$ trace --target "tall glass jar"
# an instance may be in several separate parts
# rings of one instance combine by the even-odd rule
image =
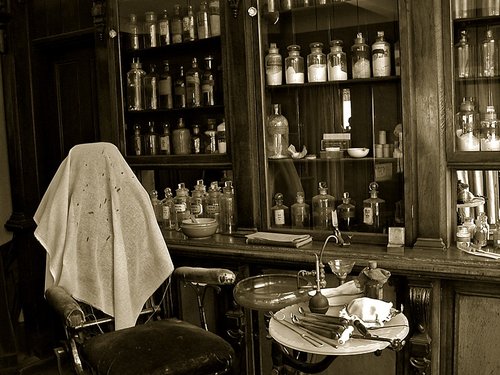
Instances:
[[[332,40],[330,43],[330,52],[327,57],[328,57],[328,81],[347,80],[347,65],[346,54],[343,50],[343,40]]]
[[[372,59],[373,77],[387,77],[391,75],[391,58],[390,47],[389,43],[385,40],[385,36],[384,31],[377,31],[377,35],[376,39],[371,48],[372,52]]]
[[[183,117],[178,119],[177,127],[172,133],[173,154],[178,155],[183,155],[190,154],[191,150],[191,138],[190,131],[185,126]]]
[[[485,37],[481,45],[481,70],[480,72],[482,77],[493,77],[499,75],[499,52],[498,41],[494,38],[492,29],[488,29],[486,32]]]
[[[335,205],[335,199],[332,195],[328,194],[328,190],[326,182],[318,182],[318,194],[312,198],[312,207],[313,225],[313,229],[322,230],[332,230],[332,215]]]
[[[155,110],[159,108],[159,77],[156,71],[156,65],[151,63],[149,71],[144,77],[145,108],[146,109],[151,109]]]
[[[456,146],[458,151],[480,151],[480,143],[478,134],[479,126],[479,114],[475,110],[473,98],[468,98],[464,97],[462,102],[460,105],[460,109],[456,115],[456,132],[457,144]]]
[[[134,59],[131,65],[131,69],[127,72],[127,94],[128,110],[133,111],[138,111],[144,109],[144,89],[143,82],[146,72],[142,69],[142,65],[138,58]]]
[[[288,156],[287,150],[289,145],[289,131],[288,120],[281,113],[281,108],[280,104],[273,104],[273,113],[268,118],[266,126],[266,145],[268,159],[276,159],[287,158]]]
[[[323,43],[318,42],[314,42],[309,45],[311,51],[309,55],[307,55],[307,64],[308,78],[308,82],[327,82],[327,72],[326,55],[322,51]]]
[[[282,68],[283,70],[282,62],[282,58],[277,47],[276,43],[271,43],[269,49],[268,53],[265,57],[265,61],[266,81],[267,85],[271,86],[280,85],[282,84]]]
[[[470,44],[469,44],[467,32],[465,29],[460,32],[460,38],[458,42],[455,46],[456,75],[460,78],[467,78],[471,76],[472,48]]]
[[[351,48],[352,62],[352,79],[366,78],[370,78],[371,71],[370,62],[370,48],[366,43],[362,33],[358,33]]]
[[[494,106],[487,106],[486,111],[484,118],[481,122],[481,143],[480,147],[481,151],[500,151],[500,138],[498,132],[498,128],[499,124],[495,110]]]
[[[301,49],[299,45],[289,45],[287,48],[289,55],[285,59],[285,68],[286,84],[304,84],[304,60],[302,56],[300,56],[300,49]]]

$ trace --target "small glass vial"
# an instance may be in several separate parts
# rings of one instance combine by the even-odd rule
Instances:
[[[474,236],[472,240],[473,244],[480,248],[486,246],[489,238],[489,226],[485,212],[481,212],[478,216],[475,222],[476,228]]]
[[[499,124],[495,110],[494,106],[487,106],[486,111],[484,118],[481,122],[481,145],[480,147],[481,151],[500,151],[500,138],[498,132],[498,128]]]
[[[203,153],[203,146],[202,138],[200,132],[200,127],[197,123],[192,125],[191,147],[191,153],[194,154],[199,154]]]
[[[471,239],[470,233],[466,227],[462,225],[458,225],[460,226],[457,226],[456,237],[457,247],[461,246],[463,247],[467,247],[470,245]]]
[[[173,44],[182,43],[183,34],[182,31],[183,31],[181,13],[181,8],[179,4],[175,4],[174,7],[174,11],[173,16],[171,20],[170,27],[171,25],[171,36],[172,42]]]
[[[370,197],[363,201],[363,221],[370,231],[379,232],[383,230],[382,215],[384,211],[385,200],[378,197],[378,184],[375,182],[371,182],[369,186]]]
[[[148,133],[146,133],[145,138],[145,142],[146,154],[151,155],[157,155],[158,153],[158,148],[159,150],[158,144],[159,142],[158,135],[155,131],[155,129],[154,122],[150,121],[148,127]]]
[[[311,52],[307,57],[307,64],[308,82],[327,82],[327,72],[326,55],[322,51],[323,43],[315,42],[309,45]]]
[[[221,123],[217,126],[217,141],[218,153],[221,154],[226,154],[227,152],[227,146],[226,131],[225,120],[223,119]]]
[[[171,45],[170,44],[170,24],[168,12],[165,8],[162,13],[161,17],[158,22],[159,44],[161,46]]]
[[[217,138],[216,122],[215,119],[208,119],[207,122],[207,129],[205,132],[206,137],[207,135],[207,139],[205,149],[205,153],[210,154],[214,154],[218,153]]]
[[[142,155],[143,151],[142,141],[141,126],[137,123],[134,127],[134,134],[133,139],[134,153],[137,157],[138,156]]]
[[[351,48],[352,60],[352,78],[355,79],[366,78],[370,78],[371,71],[370,62],[370,49],[366,43],[362,33],[358,33]]]
[[[296,198],[296,202],[291,206],[291,224],[292,228],[309,228],[310,224],[310,206],[304,202],[304,192],[297,192]]]
[[[482,77],[493,77],[499,75],[499,51],[498,42],[493,36],[493,32],[491,29],[487,29],[485,37],[481,45],[481,70],[480,72]]]
[[[152,11],[147,11],[149,12],[145,12],[145,18],[144,29],[146,33],[145,35],[144,44],[145,48],[157,47],[158,43],[157,22],[157,18],[156,13]]]
[[[166,230],[171,231],[176,229],[176,221],[175,208],[172,190],[168,187],[164,189],[165,197],[161,202],[162,206],[162,227]]]
[[[188,5],[187,10],[185,14],[182,19],[182,40],[183,42],[187,42],[196,40],[196,27],[194,14],[192,5]]]
[[[338,214],[338,224],[340,230],[349,231],[351,230],[355,219],[355,206],[351,203],[351,199],[348,192],[344,192],[342,202],[337,208]]]
[[[210,32],[209,15],[208,10],[208,6],[206,1],[202,1],[200,4],[200,7],[196,17],[197,19],[197,23],[198,39],[205,39],[210,37],[211,36]]]
[[[456,119],[455,121],[456,131],[456,146],[458,151],[480,151],[480,143],[478,134],[479,130],[479,115],[475,108],[473,98],[468,98],[464,97],[460,106],[459,112],[455,115]]]
[[[160,148],[159,153],[163,155],[170,155],[171,153],[171,138],[170,127],[169,123],[165,122],[162,127],[163,129],[161,134],[159,137]]]
[[[332,230],[332,214],[334,209],[335,201],[334,197],[328,193],[326,182],[319,182],[318,187],[318,194],[312,198],[312,208],[313,224],[313,228],[317,230]]]
[[[289,209],[286,205],[283,204],[283,193],[276,193],[274,197],[275,205],[271,208],[271,212],[272,226],[277,227],[283,227],[288,225]]]
[[[127,72],[127,88],[128,110],[131,111],[137,111],[144,110],[144,79],[146,72],[142,69],[142,65],[138,58],[134,59],[131,65],[131,69]]]
[[[177,127],[172,133],[173,154],[178,155],[185,155],[190,154],[191,148],[191,138],[190,131],[185,126],[183,117],[178,119]]]
[[[460,38],[458,42],[455,46],[456,75],[460,78],[466,78],[471,77],[472,47],[469,43],[468,38],[467,31],[463,29],[460,33]]]
[[[221,34],[220,19],[220,5],[219,0],[209,0],[209,14],[210,26],[211,36],[218,36]]]
[[[346,54],[343,50],[343,40],[332,40],[330,43],[330,52],[327,57],[328,59],[328,81],[347,80],[347,65]]]
[[[159,108],[158,102],[159,102],[158,98],[159,94],[159,77],[157,73],[155,64],[151,64],[149,72],[144,76],[144,82],[145,104],[145,109],[154,110]]]
[[[371,49],[372,55],[372,59],[373,77],[387,77],[391,75],[391,58],[390,47],[389,43],[385,40],[384,31],[377,31],[377,36],[375,41],[372,45]]]
[[[137,21],[137,15],[133,13],[129,15],[129,36],[130,40],[129,43],[130,49],[135,50],[139,50],[140,48],[140,28]]]
[[[289,45],[287,48],[289,55],[285,59],[285,72],[286,84],[304,84],[304,60],[302,56],[300,56],[300,45]]]
[[[277,47],[276,43],[271,43],[269,49],[268,53],[265,57],[265,61],[266,81],[267,85],[271,86],[282,85],[282,72],[283,68],[282,63],[282,58]]]
[[[289,130],[288,121],[285,116],[281,114],[281,108],[280,104],[273,104],[273,113],[268,118],[266,126],[266,143],[267,155],[269,159],[276,159],[287,158],[288,156],[287,150],[289,146]]]
[[[202,75],[201,87],[202,101],[203,106],[215,106],[215,85],[216,79],[213,70],[213,56],[207,56],[204,58],[205,62],[205,69]]]

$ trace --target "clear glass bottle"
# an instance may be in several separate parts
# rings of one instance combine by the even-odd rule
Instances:
[[[171,153],[171,139],[170,126],[168,122],[165,122],[162,127],[162,132],[160,136],[159,135],[159,140],[160,146],[159,153],[163,155],[170,155]]]
[[[179,75],[176,77],[174,87],[174,103],[176,108],[185,108],[187,104],[186,93],[186,83],[184,75],[184,67],[180,65],[179,71]]]
[[[277,227],[283,227],[289,225],[289,208],[283,204],[283,193],[276,193],[274,197],[275,205],[271,207],[271,214],[272,226]]]
[[[302,56],[300,56],[300,46],[295,44],[287,46],[288,55],[285,59],[285,76],[287,84],[304,84],[304,60]]]
[[[151,203],[153,207],[153,211],[154,211],[157,222],[160,223],[162,222],[162,209],[161,202],[158,198],[158,194],[157,190],[152,190],[150,193],[150,197]]]
[[[472,48],[470,44],[469,44],[467,32],[465,29],[460,32],[460,38],[458,42],[455,46],[456,75],[460,78],[467,78],[472,76],[471,73],[472,69],[471,65],[472,61]]]
[[[313,224],[313,228],[317,230],[332,230],[332,215],[335,205],[335,199],[332,195],[328,194],[328,190],[326,182],[318,182],[318,194],[312,198],[312,208]]]
[[[207,206],[206,204],[207,210],[207,217],[216,219],[220,226],[220,220],[221,208],[220,206],[221,192],[217,181],[213,181],[210,185],[208,192],[207,201]]]
[[[155,110],[159,108],[158,104],[159,82],[159,77],[156,71],[156,65],[151,63],[149,71],[144,77],[145,106],[145,109]]]
[[[267,157],[271,159],[277,159],[286,158],[289,156],[287,150],[289,146],[289,130],[288,121],[285,116],[281,114],[281,108],[280,104],[273,104],[273,113],[268,118],[266,126],[266,141]]]
[[[198,40],[199,39],[205,39],[210,37],[211,36],[209,19],[208,6],[206,1],[202,1],[200,4],[199,10],[196,15],[197,21]]]
[[[145,138],[145,142],[146,154],[149,155],[156,155],[158,154],[159,144],[159,140],[158,135],[155,131],[155,126],[153,121],[149,121],[148,126],[148,133],[146,133]]]
[[[352,62],[352,79],[366,78],[370,78],[371,71],[370,62],[370,49],[366,43],[362,33],[358,33],[351,48]]]
[[[276,43],[270,43],[270,45],[268,53],[265,57],[265,63],[266,81],[267,85],[271,86],[282,85],[282,72],[283,68],[282,61],[282,57],[279,53],[279,50]]]
[[[171,45],[170,44],[170,24],[168,12],[165,8],[162,13],[161,17],[158,22],[159,44],[161,46]]]
[[[481,45],[481,70],[480,72],[482,77],[493,77],[499,75],[499,52],[498,41],[494,38],[492,29],[488,29],[484,38]]]
[[[187,71],[185,80],[186,82],[186,101],[187,107],[201,107],[201,73],[198,67],[197,57],[192,59],[192,63],[191,68]]]
[[[474,238],[475,230],[476,230],[476,226],[472,217],[468,216],[464,218],[464,221],[462,225],[463,227],[467,228],[468,231],[470,235],[470,239]]]
[[[489,228],[488,219],[485,213],[481,212],[478,216],[475,222],[476,228],[474,236],[472,240],[473,244],[480,248],[486,246],[489,238]]]
[[[372,61],[373,77],[387,77],[391,75],[391,58],[390,45],[385,39],[385,35],[384,31],[377,31],[377,36],[375,42],[371,45]]]
[[[344,132],[348,132],[352,129],[351,128],[350,122],[352,114],[352,110],[350,94],[350,89],[348,88],[343,88],[342,91],[342,124],[343,130]]]
[[[351,200],[350,196],[348,192],[343,193],[342,203],[337,207],[338,215],[338,224],[340,230],[348,231],[352,230],[352,226],[355,220],[355,207]]]
[[[210,26],[211,36],[218,36],[221,34],[220,19],[220,5],[219,0],[209,0],[209,14]]]
[[[201,89],[202,97],[202,104],[205,106],[211,106],[215,105],[215,85],[216,79],[213,70],[213,56],[207,56],[204,58],[205,62],[205,69],[202,75]]]
[[[220,228],[221,232],[227,234],[231,234],[236,231],[237,223],[237,212],[235,198],[235,193],[232,181],[229,180],[224,183],[223,192],[221,196],[220,203],[221,212],[220,217]]]
[[[198,124],[194,124],[192,125],[191,146],[191,154],[199,154],[203,153],[204,146],[202,140],[202,138],[200,130],[200,126]]]
[[[466,227],[462,225],[458,225],[457,227],[456,234],[456,238],[457,246],[462,246],[467,247],[470,245],[471,239],[470,233]]]
[[[190,204],[190,212],[192,216],[199,217],[204,217],[206,204],[205,187],[202,180],[198,180],[196,186],[191,192],[191,196],[189,206]],[[202,182],[200,186],[200,181]]]
[[[182,43],[183,39],[183,30],[181,14],[181,7],[179,4],[175,4],[174,7],[174,11],[173,16],[171,20],[171,36],[172,42],[173,44]]]
[[[138,50],[141,48],[140,39],[140,27],[137,20],[137,15],[133,13],[132,12],[129,16],[129,45],[130,49],[134,50]]]
[[[481,122],[481,143],[480,147],[481,151],[500,151],[500,138],[498,132],[498,128],[499,124],[495,110],[494,106],[490,105],[486,107],[486,112],[482,121]]]
[[[217,125],[217,133],[216,138],[217,136],[217,141],[218,153],[221,154],[226,154],[227,152],[227,145],[226,128],[225,121],[223,118],[221,123]]]
[[[474,99],[464,97],[460,106],[460,111],[455,115],[456,119],[455,122],[456,130],[456,147],[458,151],[480,151],[479,130],[479,113],[475,110]]]
[[[158,43],[157,21],[157,17],[155,12],[151,11],[147,11],[145,14],[145,21],[144,25],[145,35],[144,44],[145,48],[157,47]]]
[[[143,144],[141,130],[141,126],[137,123],[134,127],[133,146],[134,144],[134,155],[139,156],[143,154]]]
[[[172,141],[173,151],[174,155],[185,155],[190,154],[191,148],[191,137],[189,129],[186,128],[183,118],[178,118],[177,128],[172,131]]]
[[[143,82],[146,72],[142,69],[142,65],[138,58],[132,60],[131,69],[127,73],[127,93],[128,111],[137,111],[144,110],[144,89]]]
[[[328,63],[328,81],[347,80],[347,61],[346,54],[343,50],[343,40],[332,40],[330,43],[330,52],[327,57]]]
[[[188,5],[187,8],[186,12],[182,19],[182,38],[183,42],[187,42],[196,40],[196,26],[194,14],[192,5]]]
[[[164,59],[163,64],[163,70],[159,78],[158,88],[159,100],[159,108],[166,109],[173,109],[173,86],[172,77],[170,72],[169,61]]]
[[[162,201],[162,225],[163,229],[171,231],[176,229],[176,218],[174,201],[173,196],[172,190],[168,187],[164,189],[165,197]]]
[[[326,55],[322,51],[323,43],[318,42],[314,42],[309,45],[310,49],[310,54],[307,55],[307,74],[308,82],[327,82],[327,70]]]
[[[173,200],[176,219],[176,230],[179,230],[183,220],[190,218],[190,212],[188,204],[189,204],[189,190],[186,188],[184,183],[179,183],[176,190],[176,194]]]
[[[210,154],[214,154],[218,153],[217,138],[216,122],[215,119],[208,119],[207,122],[207,131],[206,129],[205,134],[207,137],[207,141],[205,147],[205,153]]]
[[[304,200],[304,192],[297,192],[296,197],[296,201],[291,207],[291,224],[292,228],[310,228],[310,207]]]
[[[375,182],[371,182],[369,186],[370,197],[363,201],[363,220],[364,224],[368,227],[368,231],[379,232],[383,231],[384,227],[383,226],[382,216],[384,211],[385,202],[386,201],[378,197],[378,184]]]

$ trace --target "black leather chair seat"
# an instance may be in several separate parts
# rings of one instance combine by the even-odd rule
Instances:
[[[162,374],[167,375],[204,375],[216,373],[221,373],[234,362],[234,352],[231,346],[224,340],[218,336],[201,328],[186,322],[174,319],[156,321],[126,329],[116,331],[94,337],[83,344],[83,360],[91,364],[95,374],[118,375]]]

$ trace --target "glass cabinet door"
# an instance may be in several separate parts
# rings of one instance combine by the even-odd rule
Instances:
[[[332,224],[352,235],[351,242],[387,242],[386,234],[389,227],[404,226],[404,179],[403,162],[404,152],[401,95],[398,4],[398,0],[370,1],[285,1],[269,0],[259,4],[260,59],[261,64],[263,156],[266,187],[266,217],[268,230],[282,231],[310,231],[319,236],[332,231]]]

